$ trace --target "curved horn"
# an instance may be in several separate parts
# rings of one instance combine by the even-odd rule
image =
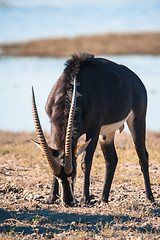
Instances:
[[[57,175],[61,173],[61,165],[54,159],[50,150],[47,143],[42,130],[40,122],[36,105],[35,100],[34,91],[32,86],[32,111],[35,127],[36,131],[39,141],[40,144],[47,160],[48,160],[49,164],[53,171],[55,175]]]
[[[67,127],[66,133],[65,144],[65,155],[66,159],[65,160],[65,164],[64,169],[66,174],[70,174],[72,171],[72,139],[73,123],[75,111],[76,101],[77,89],[76,78],[75,76],[74,83],[74,87],[73,92],[71,105],[69,115]]]

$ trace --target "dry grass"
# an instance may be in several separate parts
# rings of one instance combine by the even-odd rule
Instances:
[[[78,203],[72,208],[64,208],[61,204],[59,199],[54,205],[49,205],[45,204],[45,199],[48,195],[50,190],[52,175],[49,167],[40,151],[34,145],[30,140],[31,137],[35,139],[35,134],[31,133],[20,133],[0,132],[0,240],[15,239],[78,239],[159,239],[160,233],[160,177],[159,173],[160,167],[160,133],[147,132],[147,145],[150,156],[150,172],[153,192],[156,202],[153,204],[145,200],[144,184],[137,157],[134,150],[131,138],[128,134],[122,133],[116,135],[116,144],[119,161],[113,183],[108,204],[98,204],[98,199],[101,193],[103,183],[105,166],[99,144],[95,153],[91,176],[91,184],[90,189],[91,193],[95,195],[95,199],[88,205]],[[75,196],[79,202],[82,193],[83,175],[80,166],[80,157],[78,163],[77,184],[76,182]]]
[[[29,56],[52,57],[67,57],[75,52],[84,51],[91,52],[96,55],[103,55],[126,54],[145,54],[160,55],[160,32],[154,32],[152,33],[137,33],[115,34],[110,34],[87,36],[81,36],[73,38],[60,38],[41,40],[35,40],[27,42],[12,44],[13,43],[7,44],[0,44],[0,56]]]

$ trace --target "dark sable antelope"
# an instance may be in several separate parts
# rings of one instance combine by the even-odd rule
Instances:
[[[111,185],[118,160],[114,143],[114,136],[117,129],[123,130],[124,122],[126,121],[130,129],[138,156],[145,183],[146,195],[149,200],[155,201],[151,190],[148,163],[148,154],[145,145],[146,122],[145,124],[147,101],[147,96],[145,87],[137,75],[126,67],[102,58],[95,58],[93,55],[85,53],[76,54],[71,59],[67,61],[66,66],[62,74],[54,86],[49,95],[46,106],[46,111],[51,121],[51,138],[52,148],[48,147],[40,125],[33,92],[33,115],[36,129],[39,141],[39,145],[44,153],[53,171],[54,176],[52,189],[47,203],[53,203],[57,198],[59,194],[59,184],[62,188],[62,201],[67,205],[71,206],[74,202],[74,196],[73,192],[76,173],[76,159],[79,153],[83,153],[81,166],[84,174],[84,183],[82,200],[86,202],[90,201],[91,197],[89,193],[90,178],[90,174],[93,156],[98,141],[98,139],[106,162],[106,169],[104,185],[101,198],[101,201],[108,202]],[[86,143],[82,144],[77,147],[77,141],[82,134],[86,134]]]

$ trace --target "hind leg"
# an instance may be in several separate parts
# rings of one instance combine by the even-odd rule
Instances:
[[[118,160],[114,144],[114,132],[106,136],[104,134],[102,137],[102,134],[99,138],[100,145],[105,159],[106,164],[106,168],[105,179],[102,194],[101,200],[105,202],[108,202],[108,199],[111,186],[112,182],[116,167]]]
[[[147,149],[146,151],[145,140],[146,128],[145,119],[145,115],[141,115],[141,117],[138,116],[138,117],[134,114],[132,114],[127,121],[128,126],[132,135],[132,136],[135,146],[136,151],[139,158],[139,162],[141,167],[141,170],[143,174],[145,184],[146,194],[147,199],[148,199],[153,202],[154,200],[153,193],[152,195],[150,180],[149,173],[148,154]]]

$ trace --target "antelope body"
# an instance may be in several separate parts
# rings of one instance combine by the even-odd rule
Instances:
[[[51,122],[51,138],[52,148],[48,147],[41,128],[35,103],[34,92],[33,95],[33,115],[40,146],[44,153],[54,173],[52,189],[47,203],[54,203],[59,193],[59,184],[62,188],[62,199],[65,204],[71,206],[74,202],[74,185],[76,173],[76,159],[79,154],[83,152],[81,165],[84,175],[83,193],[82,200],[85,202],[89,202],[91,198],[89,191],[91,166],[94,152],[96,148],[98,139],[106,162],[106,169],[104,185],[101,198],[101,201],[108,202],[111,185],[118,160],[114,143],[114,137],[116,129],[122,131],[124,127],[124,122],[127,121],[135,146],[138,155],[141,168],[144,178],[146,191],[146,195],[149,200],[155,201],[151,190],[148,166],[148,154],[145,145],[146,124],[145,124],[147,104],[147,95],[145,87],[137,75],[125,66],[117,64],[103,58],[96,58],[92,55],[87,53],[79,53],[78,55],[74,55],[67,61],[66,66],[62,74],[52,89],[49,95],[46,106],[46,110]],[[77,146],[77,141],[82,134],[86,134],[86,143]]]

